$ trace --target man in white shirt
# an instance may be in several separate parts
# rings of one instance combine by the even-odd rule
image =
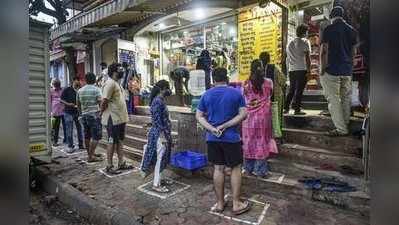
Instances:
[[[289,76],[290,86],[288,95],[287,95],[284,109],[284,113],[289,113],[290,105],[295,111],[294,115],[303,115],[307,114],[301,111],[301,104],[303,92],[307,82],[307,77],[310,73],[310,56],[311,48],[310,41],[306,38],[308,34],[308,25],[302,24],[298,26],[296,31],[297,37],[288,44],[287,49],[287,67],[289,72]]]

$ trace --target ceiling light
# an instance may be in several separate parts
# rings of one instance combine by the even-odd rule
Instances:
[[[198,8],[194,10],[194,15],[196,19],[204,19],[206,15],[205,16],[205,12],[202,8]]]

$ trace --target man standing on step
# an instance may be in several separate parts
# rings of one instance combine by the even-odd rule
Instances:
[[[291,41],[287,47],[287,66],[289,71],[289,75],[290,85],[289,92],[286,98],[284,109],[284,113],[289,113],[290,106],[292,101],[292,108],[295,110],[294,115],[303,115],[307,114],[301,111],[301,104],[303,92],[305,88],[310,72],[310,65],[311,67],[310,58],[311,46],[309,40],[306,38],[308,34],[308,26],[304,24],[298,26],[296,32],[297,38]]]
[[[120,64],[114,63],[108,67],[108,71],[109,79],[105,83],[103,90],[103,100],[101,106],[102,124],[107,127],[108,138],[107,157],[107,163],[106,172],[112,175],[119,174],[123,170],[133,169],[133,166],[127,164],[124,158],[122,150],[126,124],[128,121],[128,115],[123,88],[119,82],[122,79],[124,71]],[[115,151],[118,156],[118,166],[116,171],[113,166],[113,157]]]
[[[102,161],[102,158],[96,158],[102,155],[96,155],[95,152],[98,142],[102,137],[102,127],[101,122],[99,105],[101,102],[101,93],[100,88],[95,86],[96,78],[95,74],[90,72],[85,75],[87,84],[80,89],[79,90],[77,96],[77,103],[82,119],[82,123],[84,130],[84,136],[86,149],[88,154],[88,158],[87,162],[93,162]]]
[[[216,68],[213,73],[214,87],[210,89],[201,97],[196,114],[196,117],[200,124],[207,129],[206,139],[208,147],[208,156],[209,160],[214,166],[214,175],[213,173],[214,186],[217,199],[217,204],[212,210],[219,213],[223,211],[225,206],[224,191],[224,186],[225,178],[224,171],[225,167],[231,168],[231,183],[233,198],[233,214],[238,215],[246,212],[250,209],[250,205],[248,201],[243,202],[240,200],[241,182],[241,165],[243,161],[242,143],[238,127],[241,122],[245,119],[247,114],[245,100],[241,93],[235,89],[227,85],[228,80],[226,68]]]
[[[321,63],[320,80],[326,97],[328,102],[328,108],[336,129],[329,131],[329,136],[343,136],[348,134],[349,132],[348,126],[350,121],[351,107],[352,76],[353,62],[353,57],[357,40],[357,35],[355,30],[343,19],[344,15],[344,8],[337,6],[331,10],[330,17],[333,23],[325,28],[322,35],[321,48]]]

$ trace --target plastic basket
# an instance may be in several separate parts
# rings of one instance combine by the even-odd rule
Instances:
[[[171,164],[172,166],[188,170],[196,170],[205,167],[207,164],[207,159],[205,155],[203,154],[191,151],[184,151],[173,154],[171,158]]]

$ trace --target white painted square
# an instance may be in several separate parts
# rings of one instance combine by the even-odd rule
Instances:
[[[264,181],[276,183],[281,184],[283,181],[285,177],[285,175],[280,173],[270,172],[269,172],[271,175],[271,177],[266,179],[265,178],[261,178],[254,176],[244,176],[251,179],[255,179]]]
[[[252,198],[246,200],[253,203],[252,208],[247,212],[241,215],[235,216],[231,215],[227,215],[226,210],[225,211],[221,213],[217,213],[212,211],[216,206],[216,204],[212,207],[209,213],[223,218],[229,220],[251,225],[260,225],[265,217],[268,209],[269,209],[270,205],[271,204],[267,203],[260,202]],[[263,208],[260,213],[260,214],[255,216],[255,217],[250,219],[246,218],[241,218],[246,214],[250,213],[253,209],[255,204]],[[225,197],[225,201],[227,202],[230,196],[228,193]]]
[[[76,155],[84,153],[88,153],[87,152],[85,149],[81,149],[83,150],[78,149],[74,152],[73,153],[69,153],[65,150],[68,148],[65,146],[60,146],[56,148],[52,148],[63,153],[69,156]]]
[[[106,168],[104,168],[98,169],[99,172],[103,174],[109,178],[113,178],[122,176],[127,175],[134,172],[138,172],[140,170],[136,167],[135,167],[131,170],[127,170],[119,174],[114,175],[110,175],[107,173],[106,172]]]
[[[85,157],[80,157],[76,160],[84,163],[87,165],[93,165],[100,164],[105,161],[106,161],[106,155],[103,153],[98,153],[101,154],[103,159],[102,161],[94,162],[90,162],[86,161],[88,160],[87,156]]]
[[[191,186],[171,179],[167,179],[172,181],[176,184],[178,184],[183,187],[168,193],[160,193],[153,191],[145,189],[146,186],[152,186],[153,181],[148,182],[138,187],[137,189],[142,192],[159,198],[164,199],[168,198],[177,194],[191,187]]]

